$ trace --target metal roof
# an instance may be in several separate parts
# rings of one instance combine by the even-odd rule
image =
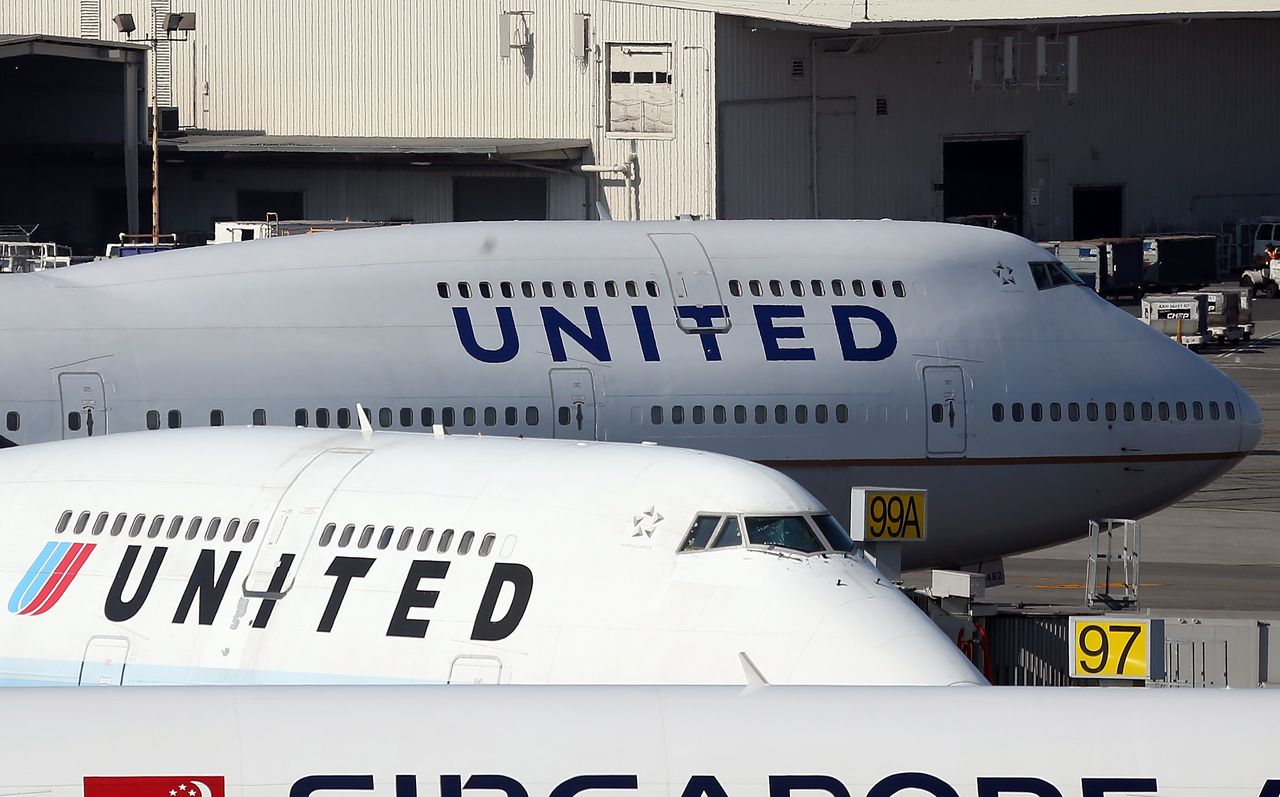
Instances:
[[[348,155],[376,154],[393,155],[454,155],[526,160],[577,160],[591,143],[584,139],[457,138],[348,137],[266,135],[253,133],[214,133],[202,132],[162,141],[164,148],[191,153],[286,153]]]
[[[150,49],[146,44],[39,34],[31,35],[20,35],[0,34],[0,58],[40,55],[121,62],[138,58],[140,53]]]
[[[695,0],[610,0],[615,2],[690,9],[788,23],[845,29],[867,25],[976,24],[988,22],[1080,22],[1092,19],[1134,19],[1166,17],[1262,15],[1280,16],[1276,3],[1257,0],[1075,0],[1066,4],[1060,0],[975,0],[971,2],[956,0]]]

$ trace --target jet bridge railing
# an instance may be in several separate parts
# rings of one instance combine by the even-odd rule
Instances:
[[[1086,605],[1091,608],[1102,606],[1110,610],[1137,609],[1140,568],[1140,525],[1137,520],[1108,518],[1090,520],[1090,550],[1087,562],[1085,598]]]

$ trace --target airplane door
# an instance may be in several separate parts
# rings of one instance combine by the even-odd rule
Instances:
[[[280,599],[292,586],[301,567],[301,562],[310,544],[318,521],[332,494],[351,470],[369,454],[369,450],[349,449],[331,449],[321,453],[305,466],[282,496],[262,537],[243,585],[245,597]],[[278,577],[276,572],[286,566]]]
[[[129,648],[129,641],[127,637],[119,636],[94,636],[89,639],[85,649],[78,684],[82,686],[118,686],[123,684],[123,675]]]
[[[597,440],[596,419],[596,404],[592,373],[586,368],[566,368],[550,370],[550,386],[554,412],[553,425],[553,437],[566,439]]]
[[[966,406],[963,373],[961,367],[945,366],[935,366],[923,368],[926,397],[926,429],[927,453],[931,456],[937,455],[964,454],[966,446]]]
[[[677,326],[689,333],[728,332],[730,322],[713,266],[699,240],[692,233],[654,234],[649,235],[663,262],[668,278],[673,303],[677,309]],[[686,308],[686,317],[679,315],[681,306]],[[689,313],[689,307],[705,311]]]
[[[62,411],[61,415],[62,437],[67,439],[107,434],[107,418],[104,383],[100,373],[62,373],[58,376]]]

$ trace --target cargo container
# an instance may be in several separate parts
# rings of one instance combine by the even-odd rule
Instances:
[[[1041,242],[1042,247],[1054,254],[1098,293],[1109,298],[1124,296],[1139,298],[1143,292],[1143,241],[1136,238],[1113,238],[1079,241]]]
[[[1217,276],[1217,237],[1213,235],[1180,234],[1150,236],[1143,239],[1144,282],[1147,290],[1164,291],[1179,291],[1194,290],[1208,285],[1215,281]]]
[[[1207,290],[1202,292],[1206,299],[1206,331],[1208,339],[1213,342],[1226,343],[1243,340],[1244,332],[1240,322],[1240,293],[1235,288],[1225,290]]]
[[[1208,298],[1203,294],[1175,294],[1171,295],[1150,295],[1143,297],[1141,307],[1141,320],[1153,328],[1190,347],[1202,346],[1207,340]]]

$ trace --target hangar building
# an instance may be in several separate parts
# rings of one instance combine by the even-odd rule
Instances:
[[[121,230],[150,230],[149,97],[160,106],[159,175],[162,230],[208,237],[216,220],[263,217],[435,221],[511,218],[592,219],[600,206],[616,219],[695,216],[729,218],[851,217],[941,219],[979,216],[1035,239],[1062,239],[1181,230],[1214,230],[1237,218],[1280,212],[1280,164],[1272,116],[1280,7],[1226,0],[1083,0],[1067,5],[1039,0],[865,0],[858,2],[763,0],[384,0],[380,2],[217,0],[13,0],[0,5],[0,87],[11,123],[0,126],[0,157],[11,188],[0,194],[0,222],[31,222],[89,255]],[[165,31],[170,14],[195,13],[195,30]],[[131,14],[137,29],[126,36],[112,20]]]

